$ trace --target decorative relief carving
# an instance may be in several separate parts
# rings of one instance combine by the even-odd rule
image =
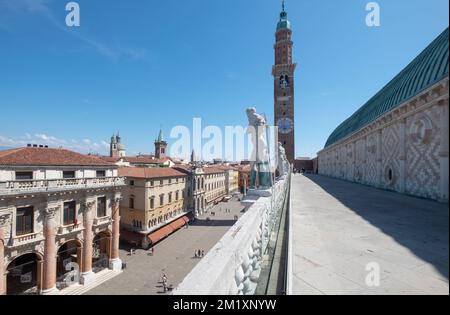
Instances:
[[[44,217],[48,220],[54,219],[56,215],[60,209],[60,208],[59,204],[58,206],[48,207],[43,210]]]
[[[0,216],[0,228],[3,228],[7,226],[11,223],[12,218],[12,214],[10,213],[1,213]]]
[[[422,113],[416,119],[410,128],[409,135],[412,143],[419,145],[425,145],[430,143],[432,138],[433,129],[433,125],[431,119],[426,114]]]

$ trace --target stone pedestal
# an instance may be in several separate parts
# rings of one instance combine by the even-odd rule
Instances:
[[[114,271],[118,271],[122,270],[122,260],[120,258],[116,258],[118,259],[112,260],[110,261],[109,268],[110,269]]]
[[[83,272],[80,277],[80,284],[85,285],[86,285],[93,282],[94,279],[95,281],[95,273],[91,271],[87,272]]]

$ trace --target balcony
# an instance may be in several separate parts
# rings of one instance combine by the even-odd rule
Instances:
[[[12,240],[12,242],[9,247],[15,247],[29,244],[34,243],[41,242],[39,241],[43,240],[43,236],[42,233],[30,233],[32,234],[28,234],[14,237]]]
[[[81,223],[77,223],[75,224],[64,226],[60,226],[58,229],[58,235],[70,234],[71,233],[80,231],[83,229],[83,225]]]
[[[9,181],[4,182],[0,182],[0,196],[10,196],[34,193],[41,193],[65,191],[85,189],[105,188],[112,187],[125,186],[125,180],[121,177],[107,177],[103,178],[86,178],[64,179],[40,180]]]
[[[95,226],[108,224],[112,222],[112,220],[110,216],[106,216],[106,217],[95,218],[93,222],[93,223]]]

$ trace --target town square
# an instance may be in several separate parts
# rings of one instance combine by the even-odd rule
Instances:
[[[278,308],[270,296],[349,295],[449,295],[449,57],[448,0],[345,1],[259,0],[112,1],[0,0],[0,159],[0,301],[11,296],[150,296],[175,298],[171,310],[270,310]],[[224,296],[213,303],[199,298],[206,296]]]

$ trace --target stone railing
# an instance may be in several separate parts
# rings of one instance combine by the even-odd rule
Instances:
[[[97,226],[98,225],[108,224],[111,223],[112,220],[110,216],[104,216],[106,217],[102,217],[94,218],[93,223],[93,224]]]
[[[75,223],[75,224],[64,226],[62,226],[58,227],[57,233],[58,235],[62,235],[80,231],[84,228],[82,223]]]
[[[39,180],[25,180],[0,182],[0,196],[15,195],[19,194],[47,192],[80,189],[101,188],[105,187],[124,186],[126,181],[121,177],[106,177],[104,178],[87,178],[65,179]]]
[[[12,239],[12,242],[11,247],[13,247],[27,244],[41,241],[43,238],[43,234],[41,233],[31,233],[33,234],[28,234],[20,236],[17,236]]]
[[[262,268],[267,263],[267,248],[270,241],[277,236],[276,226],[283,212],[283,208],[289,195],[288,190],[290,186],[290,175],[285,178],[276,182],[272,189],[272,196],[256,198],[245,213],[239,220],[223,237],[191,272],[185,278],[181,284],[173,291],[173,295],[254,295],[260,279]]]

